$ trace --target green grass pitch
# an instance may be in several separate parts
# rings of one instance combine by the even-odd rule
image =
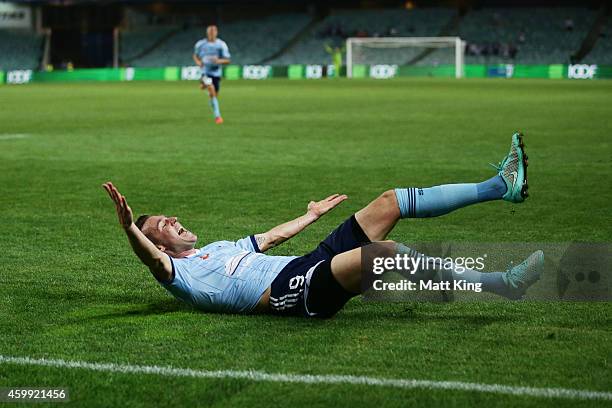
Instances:
[[[496,162],[506,155],[513,130],[524,130],[530,162],[530,199],[517,207],[501,201],[470,207],[437,219],[400,221],[390,238],[402,241],[609,241],[612,234],[612,120],[612,82],[402,79],[385,81],[362,80],[294,81],[224,81],[220,99],[225,125],[215,126],[205,97],[193,83],[41,84],[0,87],[0,135],[28,135],[21,138],[0,137],[0,207],[2,216],[0,286],[0,355],[216,370],[227,369],[302,374],[338,374],[612,391],[612,306],[608,303],[556,303],[374,304],[355,299],[331,321],[268,317],[202,314],[170,298],[132,254],[101,183],[111,179],[126,196],[135,213],[175,214],[200,237],[199,244],[262,232],[305,211],[307,201],[338,192],[350,195],[348,201],[272,254],[305,254],[339,223],[387,188],[482,180],[494,173],[487,163]],[[593,406],[604,402],[560,400],[459,391],[373,387],[341,384],[309,385],[226,379],[193,379],[0,364],[0,386],[70,387],[72,404],[83,406],[265,406],[475,406]]]

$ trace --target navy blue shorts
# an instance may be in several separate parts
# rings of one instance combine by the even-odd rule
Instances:
[[[217,94],[219,93],[221,77],[202,75],[201,78],[201,82],[205,85],[207,86],[211,84],[213,85],[215,90]]]
[[[336,281],[331,272],[331,260],[336,255],[368,244],[370,241],[353,215],[334,230],[311,252],[301,257],[295,259],[285,266],[272,283],[270,297],[270,309],[273,314],[283,315],[327,318],[336,314],[355,294],[347,291]]]

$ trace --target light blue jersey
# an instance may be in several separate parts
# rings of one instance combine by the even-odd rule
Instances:
[[[209,311],[235,313],[248,313],[254,309],[262,295],[281,271],[296,256],[270,256],[261,254],[253,235],[234,242],[226,241],[214,242],[197,250],[195,254],[185,258],[171,258],[175,278],[170,283],[162,282],[163,286],[177,298],[202,310]]]
[[[229,59],[230,55],[228,47],[225,42],[218,38],[214,42],[210,42],[205,38],[196,43],[194,47],[194,54],[203,62],[203,66],[201,68],[201,74],[208,76],[221,77],[222,73],[222,69],[220,65],[212,63],[213,58],[220,58]]]

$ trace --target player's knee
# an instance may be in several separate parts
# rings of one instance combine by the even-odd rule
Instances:
[[[391,210],[395,210],[399,208],[395,192],[394,190],[387,190],[380,195],[378,199],[384,207],[389,209]]]
[[[384,240],[380,241],[376,241],[371,244],[368,248],[369,252],[370,252],[370,256],[375,257],[393,257],[396,253],[397,242],[393,240]]]

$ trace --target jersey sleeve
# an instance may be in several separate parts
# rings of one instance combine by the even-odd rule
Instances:
[[[192,303],[191,290],[191,285],[189,275],[189,264],[191,260],[186,258],[180,259],[169,257],[172,264],[172,278],[167,281],[159,281],[159,283],[177,298],[185,302],[190,304]]]
[[[221,57],[226,59],[230,59],[231,57],[228,46],[227,45],[225,42],[222,42],[221,47]]]
[[[193,54],[197,55],[199,58],[198,52],[200,41],[199,41],[195,43],[193,51]]]
[[[258,246],[256,241],[254,235],[250,235],[250,236],[240,239],[234,243],[239,248],[252,252],[262,253]]]

